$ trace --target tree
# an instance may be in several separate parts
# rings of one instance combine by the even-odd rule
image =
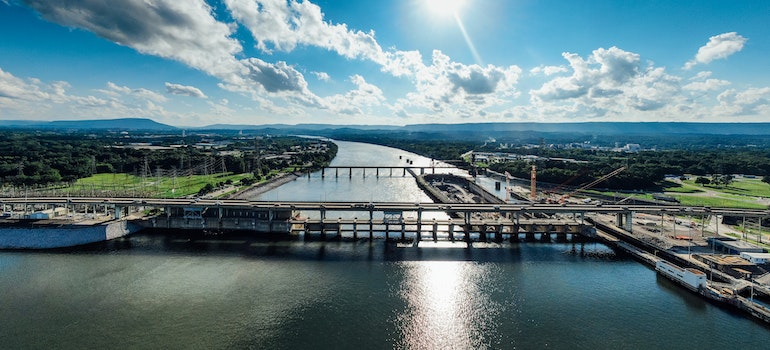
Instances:
[[[711,182],[708,178],[700,176],[696,178],[694,182],[703,186],[710,184]]]
[[[198,192],[198,195],[203,195],[211,192],[214,190],[214,186],[212,184],[208,183]]]

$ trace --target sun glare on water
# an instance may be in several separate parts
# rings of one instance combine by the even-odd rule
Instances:
[[[449,18],[457,16],[466,4],[466,0],[424,0],[424,4],[428,11],[435,17],[447,17]]]

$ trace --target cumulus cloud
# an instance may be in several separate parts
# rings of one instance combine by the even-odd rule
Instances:
[[[247,75],[252,80],[261,84],[267,92],[292,91],[303,91],[307,89],[307,84],[302,74],[285,62],[280,61],[275,64],[270,64],[258,58],[250,58],[243,61],[248,70]]]
[[[575,98],[589,94],[593,88],[592,96],[605,96],[607,91],[614,91],[626,83],[633,77],[639,74],[641,68],[639,55],[615,47],[608,49],[601,48],[593,51],[587,60],[576,54],[566,52],[561,55],[568,61],[573,74],[566,77],[558,77],[546,83],[539,89],[530,92],[532,96],[539,100],[561,100]]]
[[[103,106],[108,104],[108,101],[92,96],[81,96],[69,94],[68,91],[70,84],[63,81],[55,81],[50,83],[46,83],[34,78],[22,79],[17,77],[10,73],[0,69],[0,109],[15,110],[33,110],[38,108],[49,109],[56,105],[63,105],[67,104],[76,105],[87,107],[92,106]]]
[[[688,70],[698,64],[707,64],[715,60],[726,58],[733,54],[742,50],[748,39],[734,32],[729,32],[710,37],[709,42],[705,45],[700,47],[694,59],[690,60],[685,64],[684,69]]]
[[[547,66],[541,65],[530,70],[530,75],[535,75],[544,74],[545,76],[549,76],[560,73],[568,72],[567,68],[563,66]]]
[[[382,57],[383,51],[376,41],[373,31],[368,32],[349,30],[345,24],[334,24],[324,21],[324,16],[319,6],[308,1],[299,2],[294,0],[225,0],[225,4],[237,21],[244,24],[250,31],[257,42],[257,47],[264,52],[271,53],[273,49],[284,51],[291,51],[298,45],[309,45],[323,48],[334,51],[347,58],[365,57],[377,61]]]
[[[572,75],[556,77],[545,83],[538,89],[530,90],[531,106],[542,114],[566,117],[590,117],[599,118],[609,116],[617,117],[629,113],[661,110],[686,100],[685,96],[681,94],[680,78],[666,73],[664,68],[642,65],[638,54],[613,47],[607,49],[602,48],[595,50],[587,58],[571,53],[563,53],[563,57],[567,60],[572,71]]]
[[[336,113],[351,115],[364,115],[367,111],[371,112],[371,107],[376,107],[382,105],[386,100],[382,90],[378,87],[366,81],[365,78],[359,75],[354,75],[350,77],[350,82],[354,84],[357,88],[344,94],[339,94],[330,96],[324,99],[324,103],[328,109]]]
[[[517,95],[515,87],[521,74],[521,70],[518,66],[500,67],[490,65],[482,66],[475,64],[468,65],[452,61],[448,56],[438,50],[434,50],[431,65],[418,66],[415,74],[416,86],[416,91],[408,94],[406,98],[400,99],[394,109],[400,114],[408,107],[415,107],[434,112],[454,112],[457,116],[466,117],[483,114],[484,109],[493,106],[503,104],[505,97],[513,97]]]
[[[331,78],[329,74],[325,72],[312,72],[313,76],[314,74],[318,80],[323,81],[330,81]]]
[[[735,89],[730,89],[718,95],[719,106],[716,108],[716,112],[722,115],[731,116],[770,115],[770,87],[763,88],[750,88],[743,91],[739,91]]]
[[[704,81],[695,81],[682,87],[687,90],[702,91],[713,91],[725,86],[730,85],[729,81],[717,79],[708,79]]]
[[[193,86],[189,86],[165,82],[166,92],[177,95],[187,96],[199,98],[207,98],[207,96],[199,89]]]
[[[237,69],[238,62],[233,56],[242,50],[240,43],[231,37],[232,28],[226,24],[218,21],[211,15],[211,7],[203,0],[176,1],[172,0],[157,0],[150,3],[143,0],[122,0],[119,5],[112,2],[99,0],[23,0],[26,4],[38,11],[47,20],[67,26],[89,30],[99,36],[119,44],[133,48],[142,53],[158,56],[175,60],[218,77],[230,79],[237,79],[233,74]]]
[[[67,26],[89,30],[101,37],[144,53],[178,61],[222,80],[223,84],[234,90],[245,92],[281,92],[292,91],[299,94],[308,94],[297,98],[307,101],[315,98],[305,87],[304,77],[284,62],[273,64],[254,58],[239,59],[235,57],[243,52],[241,44],[231,36],[235,28],[217,20],[212,13],[212,8],[203,0],[176,1],[172,0],[156,0],[151,3],[141,0],[126,0],[117,5],[99,0],[67,0],[59,1],[37,0],[24,0],[28,5],[38,11],[46,19]]]
[[[126,96],[141,100],[149,100],[158,103],[162,103],[168,100],[165,96],[156,92],[143,88],[139,88],[133,89],[126,86],[120,86],[112,82],[107,82],[107,89],[98,89],[97,91],[105,95],[115,98]]]
[[[63,81],[55,81],[47,83],[35,78],[22,79],[10,73],[0,69],[0,110],[6,115],[14,115],[30,119],[57,119],[63,117],[76,116],[93,118],[114,117],[146,117],[150,118],[165,117],[171,115],[161,106],[167,99],[162,95],[150,90],[142,88],[133,89],[108,82],[106,89],[96,90],[108,97],[104,98],[88,95],[84,96],[70,93],[71,85]]]

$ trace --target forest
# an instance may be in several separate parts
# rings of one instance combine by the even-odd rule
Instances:
[[[569,149],[547,146],[542,138],[529,137],[521,139],[510,139],[511,142],[518,142],[519,146],[500,150],[498,142],[471,141],[461,137],[443,137],[439,134],[417,133],[402,134],[381,132],[377,133],[348,133],[333,135],[338,139],[373,143],[402,149],[436,159],[445,160],[459,159],[462,155],[470,151],[501,152],[542,157],[546,159],[537,161],[521,160],[489,164],[474,164],[502,173],[507,172],[516,177],[529,179],[532,165],[536,165],[538,181],[560,184],[566,183],[574,186],[595,180],[621,167],[627,169],[597,186],[604,188],[620,190],[659,190],[666,175],[690,175],[703,176],[717,174],[748,174],[770,179],[770,147],[741,144],[739,136],[732,137],[720,136],[729,145],[701,145],[684,142],[702,140],[700,136],[676,136],[658,137],[646,136],[642,139],[656,144],[667,144],[667,148],[630,153],[591,149]],[[581,140],[560,134],[559,140],[566,143]],[[581,162],[565,162],[554,158],[574,159]],[[533,147],[523,142],[536,142],[539,147]]]
[[[101,173],[126,173],[141,176],[200,174],[222,172],[266,174],[271,170],[298,167],[318,168],[330,162],[336,154],[336,145],[330,142],[325,152],[297,152],[318,140],[287,136],[240,135],[233,132],[192,133],[188,135],[153,133],[127,136],[121,133],[60,133],[53,131],[0,130],[0,185],[41,185],[67,182]],[[718,174],[748,174],[770,179],[770,147],[739,144],[739,135],[727,140],[730,144],[707,147],[693,145],[627,153],[607,150],[548,147],[542,138],[528,137],[502,151],[498,142],[491,142],[438,133],[416,132],[372,131],[346,129],[319,133],[340,140],[365,142],[398,148],[438,160],[458,160],[470,151],[503,152],[540,157],[536,161],[520,160],[489,164],[479,163],[473,165],[528,179],[532,164],[537,167],[538,180],[558,184],[568,183],[574,186],[592,181],[621,167],[625,167],[624,171],[601,184],[603,188],[623,190],[654,190],[659,188],[665,175],[683,175],[706,176]],[[676,136],[656,138],[649,137],[646,141],[675,145],[683,141],[668,140]],[[470,169],[468,159],[454,163]],[[558,158],[574,159],[579,162],[564,162]],[[577,142],[562,135],[564,142]],[[699,138],[685,135],[684,139],[694,140]],[[525,144],[539,139],[539,145]],[[275,157],[287,152],[293,156]],[[260,149],[260,157],[256,155],[255,149]],[[137,144],[156,147],[136,147]]]
[[[0,131],[0,185],[41,185],[68,182],[100,173],[126,173],[145,176],[154,176],[160,173],[167,175],[203,174],[223,172],[265,174],[274,169],[281,169],[291,166],[301,165],[316,169],[331,161],[336,154],[336,145],[329,143],[325,152],[295,152],[319,141],[294,137],[262,137],[257,146],[260,150],[260,157],[256,157],[254,135],[250,138],[207,134],[183,136],[173,135],[142,135],[129,138],[122,134],[62,133],[12,130],[14,131]],[[267,157],[271,155],[279,155],[290,151],[294,154],[289,160],[284,157]]]

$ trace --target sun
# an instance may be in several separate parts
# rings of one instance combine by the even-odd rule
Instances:
[[[459,15],[459,14],[465,5],[467,1],[465,0],[423,0],[424,5],[430,14],[434,17],[447,18],[451,18]]]

